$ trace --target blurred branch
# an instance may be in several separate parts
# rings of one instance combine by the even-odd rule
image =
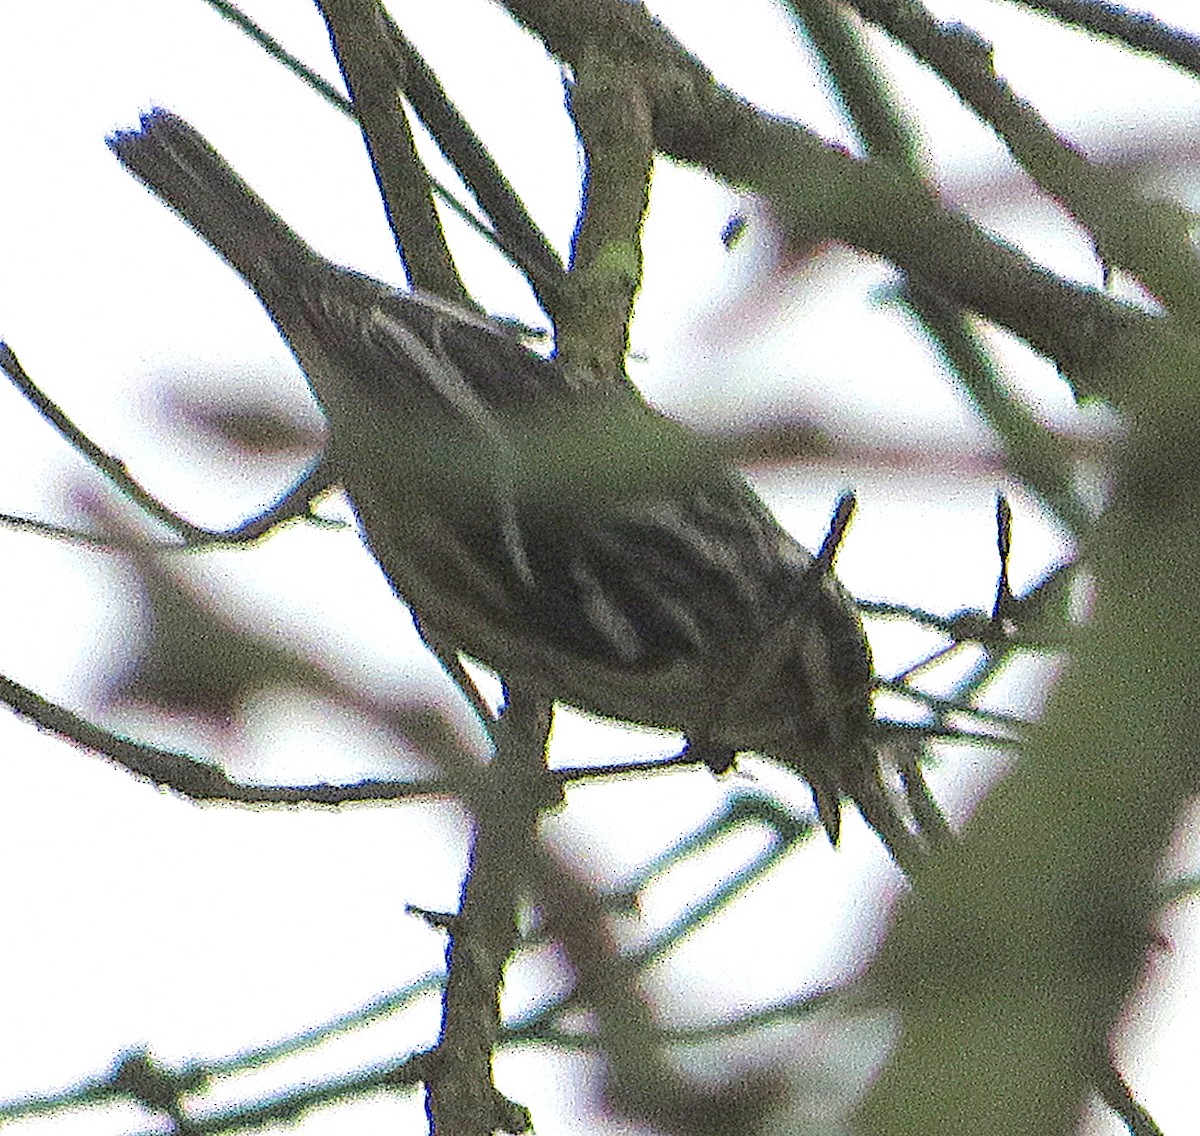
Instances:
[[[983,803],[954,855],[930,862],[889,943],[879,971],[905,1013],[905,1029],[893,1063],[877,1083],[861,1118],[863,1126],[882,1135],[1064,1132],[1074,1127],[1087,1082],[1097,1076],[1096,1041],[1106,1036],[1143,963],[1158,866],[1184,803],[1197,792],[1195,690],[1200,681],[1194,639],[1200,616],[1195,581],[1200,578],[1200,492],[1195,461],[1200,414],[1194,378],[1200,366],[1197,348],[1180,343],[1175,352],[1144,359],[1132,434],[1094,558],[1099,585],[1095,616],[1017,768]]]
[[[925,180],[917,140],[887,88],[878,63],[866,49],[858,31],[829,0],[793,0],[792,10],[816,47],[868,156],[893,163],[898,173],[920,183]],[[974,695],[1007,656],[1017,629],[1013,619],[1017,606],[1010,589],[1011,509],[1003,494],[997,496],[997,544],[999,567],[993,610],[981,618],[956,618],[952,623],[952,643],[936,650],[886,684],[891,691],[909,699],[912,690],[933,714],[935,727],[947,726],[947,703],[970,707],[974,715]],[[955,837],[922,778],[923,731],[914,731],[915,744],[895,746],[898,772],[919,830],[929,837],[929,851],[949,846]],[[910,278],[904,279],[910,304],[935,338],[944,341],[952,364],[971,365],[963,379],[981,387],[982,362],[965,349],[963,331],[954,336],[959,310]],[[984,647],[984,663],[956,683],[952,696],[936,704],[913,687],[916,674],[933,668],[959,647],[967,635]],[[1027,449],[1017,452],[1017,472],[1028,466]],[[910,877],[914,866],[896,857]],[[1000,408],[1009,411],[1009,420],[1016,414],[1006,401]],[[883,726],[879,735],[893,733]],[[878,746],[880,752],[887,752],[886,743]]]
[[[1088,1079],[1136,1136],[1159,1132],[1108,1058],[1094,1059],[1135,972],[1137,929],[1152,859],[1166,835],[1165,816],[1181,799],[1180,768],[1150,788],[1128,783],[1125,791],[1142,796],[1142,818],[1158,832],[1134,850],[1126,840],[1123,884],[1095,878],[1095,858],[1114,841],[1112,806],[1120,808],[1125,794],[1100,791],[1104,801],[1075,823],[1076,837],[1046,849],[1045,827],[1097,791],[1094,783],[1063,776],[1062,750],[1086,761],[1076,732],[1050,739],[1051,752],[1043,755],[1040,790],[1022,797],[1015,810],[1024,823],[983,830],[993,846],[980,851],[979,819],[969,832],[966,854],[934,856],[923,872],[913,905],[888,946],[890,966],[880,968],[900,996],[905,1022],[900,1054],[867,1101],[863,1122],[880,1134],[1064,1131],[1077,1120],[1078,1102]],[[1098,237],[1137,251],[1146,282],[1174,289],[1177,299],[1195,301],[1196,274],[1190,251],[1182,264],[1177,218],[1114,192],[1117,186],[1066,145],[995,76],[987,47],[963,27],[938,25],[915,0],[884,4],[852,2],[859,11],[880,23],[950,81],[966,102],[997,129],[1017,157],[1052,196],[1070,187],[1069,205],[1099,223]],[[962,313],[919,279],[910,280],[910,298],[975,396],[1006,436],[1014,466],[1061,507],[1074,501],[1065,464],[1005,404],[987,362],[962,325]],[[1000,497],[997,515],[1001,568],[990,626],[1004,638],[1020,606],[1008,588],[1011,511]],[[1157,504],[1179,505],[1175,491],[1163,496],[1164,457],[1156,452],[1149,460],[1155,473],[1134,483]],[[962,682],[958,697],[972,697],[1003,655],[989,650],[979,674]],[[1125,712],[1131,746],[1144,719],[1132,705]],[[1194,349],[1184,352],[1158,383],[1176,381]],[[1104,708],[1092,707],[1087,730],[1103,730]],[[903,137],[883,138],[888,149],[904,153]],[[1146,416],[1161,427],[1162,407],[1151,403]],[[1045,1004],[1072,1009],[1046,1021]],[[1174,763],[1179,766],[1190,742],[1180,737]],[[1089,520],[1077,506],[1065,515],[1085,526]],[[1126,602],[1131,584],[1118,583],[1114,593]],[[870,122],[890,121],[870,105]],[[905,688],[917,668],[909,668],[899,684]],[[1132,665],[1141,678],[1146,664],[1138,658]],[[1030,777],[1027,757],[1016,777]]]
[[[634,961],[620,953],[608,929],[606,913],[590,889],[565,866],[543,852],[536,869],[537,892],[550,934],[560,943],[575,975],[574,998],[596,1014],[599,1045],[606,1059],[605,1096],[610,1109],[664,1133],[691,1136],[723,1136],[758,1131],[782,1087],[767,1077],[741,1075],[720,1086],[692,1085],[677,1072],[639,986],[639,970]]]
[[[942,349],[950,366],[982,416],[1003,439],[1008,467],[1053,507],[1076,534],[1086,530],[1090,519],[1072,488],[1070,471],[1053,435],[1033,421],[1008,392],[965,322],[965,312],[916,279],[907,276],[900,289],[906,303]],[[923,179],[918,142],[884,83],[879,63],[870,55],[843,12],[829,0],[792,0],[790,5],[816,45],[869,156],[890,161],[917,180]],[[884,9],[895,23],[903,7],[892,4]]]
[[[740,1039],[754,1031],[759,1031],[775,1025],[802,1021],[831,1008],[846,1006],[856,1008],[871,1006],[875,1003],[860,987],[848,985],[822,988],[786,1001],[765,1006],[718,1022],[677,1027],[656,1026],[656,1036],[665,1045],[676,1047],[722,1039]],[[506,1037],[516,1042],[535,1041],[576,1050],[595,1051],[600,1044],[594,1032],[562,1028],[539,1021],[528,1023],[516,1023]]]
[[[750,860],[712,888],[708,894],[695,900],[675,919],[670,921],[628,958],[639,966],[652,965],[760,880],[798,845],[822,830],[814,813],[800,814],[761,794],[734,790],[722,810],[659,856],[653,863],[633,877],[617,897],[632,906],[638,894],[644,892],[653,880],[660,878],[674,866],[706,847],[710,847],[731,832],[748,825],[766,827],[772,836],[768,846],[756,852]]]
[[[781,418],[762,423],[693,431],[729,463],[754,472],[783,469],[847,471],[852,474],[875,471],[923,476],[984,478],[1017,475],[1002,451],[985,446],[892,446],[825,438],[804,419],[792,421]],[[209,549],[252,544],[293,518],[321,528],[344,529],[347,522],[300,507],[330,489],[335,474],[325,461],[313,467],[264,510],[225,530],[196,528],[203,535],[187,541],[123,538],[28,516],[0,512],[0,525],[99,549],[120,551],[201,552]],[[1069,460],[1098,460],[1110,457],[1118,439],[1050,430],[1038,425]],[[915,618],[937,622],[942,618],[922,613]],[[905,614],[909,609],[874,605]]]
[[[1091,234],[1103,263],[1134,272],[1150,290],[1183,317],[1195,316],[1200,302],[1200,271],[1190,237],[1191,221],[1176,203],[1146,200],[1121,174],[1092,161],[1058,134],[1032,105],[1019,97],[995,71],[991,45],[964,24],[940,22],[917,0],[849,0],[864,18],[881,27],[944,79],[967,105],[997,132],[1019,164],[1026,169],[1046,195],[1062,204]],[[936,292],[944,292],[940,282],[929,282]]]
[[[833,0],[787,0],[787,5],[817,51],[841,103],[868,156],[893,163],[899,169],[920,178],[920,144],[897,100],[890,97],[880,65],[864,44],[860,30],[846,17],[846,8]]]
[[[1026,719],[1014,714],[982,709],[967,701],[935,695],[915,688],[905,683],[895,683],[889,680],[876,679],[875,689],[898,695],[919,704],[931,712],[936,723],[943,725],[950,716],[960,716],[980,725],[998,729],[1002,732],[999,741],[1009,740],[1013,732],[1025,729],[1031,724]]]
[[[404,88],[403,66],[391,41],[379,0],[319,0],[318,6],[327,25],[330,40],[359,121],[396,246],[406,266],[412,286],[458,302],[471,302],[454,265],[434,204],[430,180],[416,149],[410,125],[399,97]]]
[[[1083,505],[1073,487],[1069,456],[1058,438],[1035,421],[1010,392],[969,323],[969,316],[910,279],[901,290],[905,301],[938,345],[961,387],[984,420],[999,435],[1005,451],[1005,468],[1045,501],[1075,536],[1087,532],[1094,518]]]
[[[285,520],[310,514],[311,500],[328,488],[331,478],[330,468],[323,458],[263,512],[227,530],[211,530],[192,524],[159,500],[130,475],[124,463],[99,447],[35,384],[7,344],[0,342],[0,368],[43,418],[72,446],[119,490],[152,518],[170,528],[182,538],[185,547],[247,543],[259,539]],[[104,541],[47,522],[4,516],[3,523],[99,545]]]
[[[464,790],[460,781],[448,780],[405,782],[365,780],[345,785],[322,784],[307,786],[257,786],[232,781],[219,768],[193,756],[133,740],[99,726],[35,693],[31,689],[0,675],[0,700],[41,728],[102,755],[141,780],[178,793],[196,802],[223,801],[245,804],[339,806],[356,802],[370,802],[456,795]]]
[[[1136,11],[1106,0],[1009,0],[1031,9],[1099,35],[1117,40],[1138,51],[1150,53],[1195,75],[1200,76],[1200,37],[1169,25],[1145,11]]]
[[[1072,284],[1037,266],[1016,250],[983,234],[968,218],[941,205],[930,190],[897,173],[890,162],[856,159],[796,124],[764,114],[720,85],[641,7],[618,0],[507,0],[507,8],[527,27],[542,37],[553,54],[577,68],[587,50],[603,50],[610,58],[639,69],[649,104],[656,148],[680,161],[705,167],[719,177],[767,197],[790,233],[837,239],[882,256],[918,276],[939,293],[1008,327],[1071,371],[1107,364],[1132,332],[1157,327],[1159,322],[1092,289]]]

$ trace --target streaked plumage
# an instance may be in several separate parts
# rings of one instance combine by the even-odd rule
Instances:
[[[879,759],[871,739],[870,658],[855,604],[832,577],[808,578],[815,559],[782,529],[742,478],[687,431],[653,411],[626,385],[600,391],[572,389],[560,364],[532,353],[502,327],[466,308],[426,295],[400,292],[320,258],[244,184],[197,132],[171,113],[157,110],[144,117],[138,130],[114,134],[108,142],[121,161],[197,230],[249,283],[288,342],[330,421],[333,459],[359,517],[365,539],[395,590],[437,640],[480,660],[520,686],[601,715],[681,730],[707,755],[757,749],[794,767],[810,781],[830,837],[836,838],[839,794],[849,795],[894,847],[909,835],[879,785]]]

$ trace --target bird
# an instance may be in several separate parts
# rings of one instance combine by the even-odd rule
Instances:
[[[354,509],[365,544],[428,642],[483,663],[510,686],[602,717],[678,731],[693,754],[721,773],[743,752],[762,753],[808,781],[820,821],[836,846],[843,799],[850,799],[899,860],[921,848],[920,823],[885,782],[886,748],[873,725],[871,654],[857,605],[830,570],[836,539],[816,557],[784,529],[738,470],[699,436],[652,407],[626,378],[602,385],[579,383],[555,356],[536,353],[510,327],[463,303],[421,291],[398,289],[325,259],[298,235],[187,121],[159,107],[106,140],[120,163],[212,247],[252,289],[293,354],[329,424],[329,460]]]

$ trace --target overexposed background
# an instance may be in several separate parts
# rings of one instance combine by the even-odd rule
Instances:
[[[183,114],[322,254],[388,281],[404,282],[357,129],[199,0],[66,0],[0,7],[0,108],[10,173],[0,183],[0,332],[43,388],[154,492],[203,525],[229,525],[260,507],[304,465],[304,450],[254,462],[217,447],[180,408],[201,397],[287,408],[301,434],[321,428],[292,360],[252,295],[211,251],[116,164],[103,139],[154,104]],[[165,1064],[217,1059],[334,1017],[441,967],[443,937],[404,909],[456,906],[468,823],[453,804],[271,811],[194,805],[136,782],[99,759],[0,712],[5,792],[0,802],[4,927],[0,990],[0,1101],[63,1088],[104,1071],[119,1053],[144,1044]],[[793,264],[754,204],[695,171],[659,161],[646,231],[646,275],[633,330],[632,375],[657,405],[704,428],[810,421],[835,442],[827,459],[801,468],[748,471],[783,521],[810,547],[819,542],[838,493],[854,487],[861,504],[838,567],[853,592],[945,613],[989,606],[995,584],[994,491],[1003,484],[996,446],[909,322],[885,299],[889,267],[835,248]],[[0,671],[59,701],[142,737],[221,757],[234,777],[291,783],[397,773],[393,741],[325,698],[270,680],[220,722],[200,712],[171,717],[111,696],[144,663],[153,598],[122,557],[0,528],[0,574],[7,599]],[[803,847],[651,971],[648,986],[668,1020],[721,1016],[846,977],[865,965],[902,883],[873,838],[855,822],[836,853],[819,841]],[[455,697],[353,532],[291,526],[256,548],[169,560],[230,621],[252,617],[262,641],[298,648],[339,687],[437,703]],[[949,0],[931,5],[941,18],[965,20],[995,44],[998,71],[1091,154],[1144,160],[1190,208],[1200,83],[1001,2]],[[485,0],[388,5],[502,165],[551,240],[565,251],[577,216],[580,165],[557,65]],[[1056,272],[1098,285],[1101,272],[1087,240],[1014,169],[1000,146],[939,84],[880,39],[882,53],[923,128],[927,159],[944,194]],[[693,771],[577,787],[547,829],[614,886],[706,819],[750,776],[805,809],[805,785],[763,762],[747,762],[740,782]],[[769,1],[665,0],[649,5],[722,81],[764,108],[851,143],[809,53]],[[1200,1045],[1192,903],[1171,909],[1163,924],[1172,948],[1155,956],[1120,1043],[1129,1079],[1168,1133],[1190,1131],[1198,1103],[1188,1058]],[[5,383],[0,387],[0,511],[94,525],[100,481]],[[505,1051],[497,1065],[503,1089],[532,1108],[541,1134],[601,1129],[589,1059],[530,1048]],[[438,1003],[432,994],[367,1032],[220,1091],[237,1100],[402,1054],[435,1036]],[[453,218],[447,226],[468,287],[493,312],[542,323],[526,287],[498,255]],[[1046,422],[1086,435],[1109,421],[1103,407],[1079,407],[1052,367],[996,336],[1021,392]],[[333,84],[341,84],[316,7],[293,0],[246,0],[242,10]],[[654,887],[643,906],[647,934],[762,844],[748,831]],[[562,764],[669,750],[674,741],[563,718],[553,754]],[[1013,575],[1018,592],[1064,552],[1037,503],[1017,498]],[[934,782],[957,816],[1005,762],[982,751],[953,755]],[[421,1130],[417,1097],[373,1099],[305,1116],[305,1129],[406,1116],[402,1131]],[[18,1123],[101,1133],[148,1129],[156,1123],[126,1107]],[[871,630],[882,674],[919,657],[929,641],[880,624]],[[557,979],[551,955],[514,969],[508,994],[515,1012]],[[1014,673],[1010,697],[1038,706],[1050,668]],[[844,1023],[810,1039],[815,1054],[849,1052],[856,1043]],[[1152,6],[1162,19],[1200,32],[1195,5],[1181,0]],[[727,250],[720,231],[735,212],[750,218],[745,238]],[[1195,867],[1196,850],[1182,839],[1174,871]],[[1098,1112],[1090,1132],[1118,1130]]]

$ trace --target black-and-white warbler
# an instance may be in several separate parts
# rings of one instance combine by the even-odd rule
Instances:
[[[714,767],[727,766],[737,751],[754,750],[783,761],[809,780],[825,828],[836,841],[841,797],[848,796],[896,852],[913,838],[881,782],[880,759],[872,734],[870,657],[856,605],[827,569],[783,530],[741,476],[684,429],[656,413],[627,385],[599,392],[573,389],[561,365],[531,352],[502,326],[464,307],[428,295],[401,292],[320,258],[254,193],[194,129],[170,112],[154,110],[132,131],[115,133],[108,142],[120,161],[181,216],[249,283],[288,342],[330,422],[332,462],[358,514],[366,541],[395,590],[432,640],[483,662],[519,688],[612,718],[680,730]]]

